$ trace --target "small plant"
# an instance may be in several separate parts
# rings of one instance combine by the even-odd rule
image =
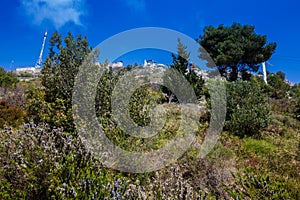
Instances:
[[[269,174],[256,174],[252,168],[245,169],[243,174],[238,173],[233,175],[235,179],[234,184],[226,188],[231,197],[235,199],[297,199],[299,196],[296,191],[291,191],[287,189],[287,184],[282,180],[275,180],[271,178]]]
[[[264,140],[248,138],[245,140],[244,146],[247,147],[245,148],[256,154],[261,155],[265,155],[274,153],[276,151],[276,147],[271,143],[268,142]]]

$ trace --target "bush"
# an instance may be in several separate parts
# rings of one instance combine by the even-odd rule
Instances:
[[[226,119],[225,128],[229,130],[233,133],[240,136],[260,135],[259,134],[260,131],[268,126],[270,120],[269,118],[270,114],[268,105],[267,104],[266,98],[258,84],[252,82],[240,81],[231,83],[227,83],[227,114]]]
[[[290,86],[286,83],[282,76],[284,75],[280,75],[281,73],[278,74],[269,74],[268,77],[268,81],[270,88],[270,97],[277,99],[279,99],[286,98],[288,95],[288,91],[290,90]]]
[[[74,125],[72,116],[72,112],[71,108],[67,108],[67,104],[65,100],[56,98],[54,102],[46,102],[45,98],[46,96],[44,90],[37,88],[32,88],[26,92],[27,103],[25,107],[27,113],[26,122],[33,122],[36,124],[45,123],[53,127],[63,127],[66,132],[73,133],[74,131]]]
[[[102,199],[105,197],[110,197],[110,191],[112,188],[108,185],[109,179],[105,170],[85,149],[78,138],[69,136],[60,129],[55,129],[51,130],[48,126],[37,126],[33,124],[25,124],[21,130],[16,132],[9,129],[5,129],[0,136],[2,142],[0,148],[0,199],[94,199]]]
[[[293,99],[294,99],[294,103],[295,107],[294,111],[294,115],[296,119],[300,120],[300,84],[296,84],[298,85],[293,86],[291,90],[291,94]]]
[[[20,108],[12,106],[6,101],[0,101],[0,128],[4,128],[4,126],[8,126],[17,128],[19,126],[23,123],[25,114],[23,110]]]
[[[0,69],[0,87],[3,87],[4,89],[5,94],[9,88],[10,89],[15,88],[17,83],[19,82],[18,78],[16,74],[12,72],[6,72],[1,66]]]

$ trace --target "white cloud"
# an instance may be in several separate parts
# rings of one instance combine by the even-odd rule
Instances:
[[[121,0],[126,3],[127,6],[131,8],[131,9],[135,11],[142,12],[146,10],[146,4],[145,0]]]
[[[33,17],[33,22],[36,24],[41,24],[45,20],[49,20],[53,23],[56,28],[60,28],[68,22],[72,22],[77,25],[82,25],[80,18],[84,13],[84,0],[21,0],[22,5],[26,12],[29,16]]]

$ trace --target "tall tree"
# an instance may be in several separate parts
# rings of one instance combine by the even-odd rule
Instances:
[[[79,70],[79,68],[85,59],[87,55],[91,52],[91,46],[90,48],[86,37],[78,36],[74,37],[70,32],[63,40],[61,35],[56,31],[52,36],[50,40],[50,51],[48,56],[45,61],[43,66],[41,79],[44,90],[44,95],[41,96],[42,100],[47,101],[45,105],[49,104],[48,106],[50,109],[48,116],[50,116],[48,120],[46,120],[47,123],[62,127],[67,131],[73,132],[74,128],[73,120],[72,115],[72,96],[75,78]],[[33,97],[35,95],[30,95]]]
[[[46,100],[49,102],[54,102],[58,98],[65,100],[69,102],[71,101],[74,82],[75,78],[78,72],[80,66],[84,60],[86,55],[87,55],[91,52],[91,48],[88,43],[86,37],[78,36],[77,35],[75,39],[69,31],[68,35],[64,39],[64,43],[63,45],[62,36],[56,31],[52,36],[50,40],[50,52],[44,64],[42,71],[42,85],[44,86],[46,95]]]
[[[183,45],[180,39],[178,39],[177,50],[177,55],[173,54],[172,53],[172,58],[173,60],[171,66],[170,64],[170,68],[172,68],[176,70],[190,83],[194,90],[197,97],[199,99],[202,94],[202,88],[204,84],[202,77],[200,77],[192,70],[188,70],[189,64],[189,60],[190,54],[187,50],[187,46]],[[169,102],[170,104],[172,100],[176,100],[176,98],[173,92],[172,92],[168,89],[164,87],[163,86],[163,91],[167,96]],[[168,74],[167,77],[163,77],[169,79],[173,79],[176,77],[168,77]],[[176,82],[180,82],[179,80],[175,81]]]
[[[184,46],[181,42],[179,38],[178,37],[177,51],[177,55],[173,54],[172,55],[173,62],[172,63],[170,66],[170,67],[175,69],[179,71],[180,73],[184,75],[187,71],[188,66],[189,62],[189,60],[188,62],[190,54],[191,53],[187,52],[187,46]]]
[[[207,51],[214,61],[218,67],[221,74],[231,81],[236,81],[238,77],[239,72],[243,72],[247,71],[252,72],[257,72],[259,68],[259,64],[270,59],[276,48],[276,43],[268,43],[265,34],[264,36],[254,33],[254,26],[246,25],[242,25],[238,23],[233,23],[232,26],[228,27],[220,25],[216,28],[212,26],[209,26],[204,29],[204,33],[197,40],[202,47]],[[201,54],[200,57],[201,57],[205,54]],[[229,74],[229,77],[226,75]]]

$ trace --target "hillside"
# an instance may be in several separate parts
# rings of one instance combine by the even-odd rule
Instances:
[[[189,68],[188,54],[184,45],[178,40],[178,55],[172,55],[173,63],[166,69],[153,69],[145,75],[143,66],[129,66],[114,71],[108,68],[106,63],[101,64],[93,62],[93,57],[85,57],[92,52],[85,38],[68,35],[65,39],[66,45],[55,51],[55,44],[52,44],[53,52],[47,57],[40,76],[28,82],[18,82],[16,74],[0,70],[0,142],[0,199],[300,199],[300,84],[289,85],[283,72],[268,73],[268,85],[259,76],[248,73],[246,68],[240,73],[235,65],[230,71],[222,64],[219,69],[223,78],[204,79]],[[259,57],[253,55],[251,62],[261,62],[261,52]],[[79,67],[84,63],[86,68],[81,68],[85,73],[80,73]],[[219,136],[209,137],[213,132],[220,132]],[[102,76],[97,79],[97,70],[102,71]],[[263,53],[272,54],[273,50],[267,53],[260,49]],[[148,81],[154,76],[155,82]],[[269,50],[277,45],[271,44]],[[194,131],[194,136],[189,134]],[[225,61],[220,58],[219,62]]]

